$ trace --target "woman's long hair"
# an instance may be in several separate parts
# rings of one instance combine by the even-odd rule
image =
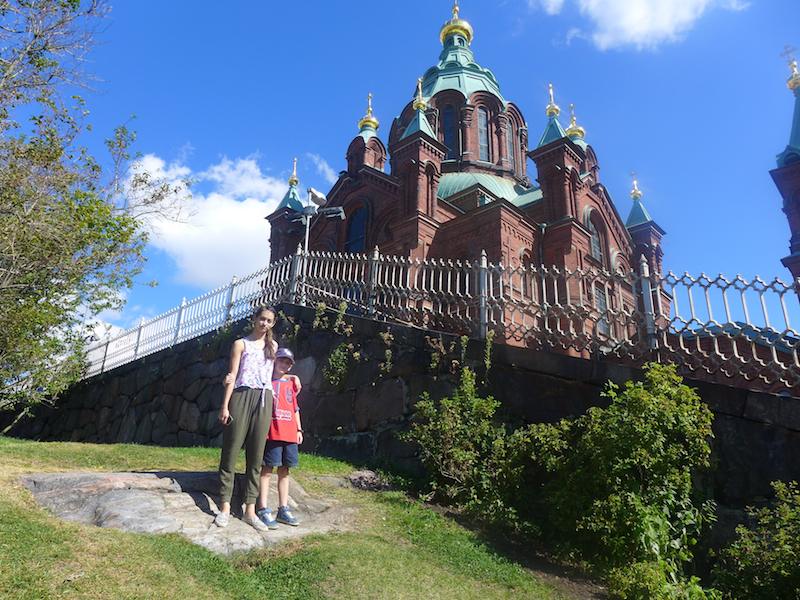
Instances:
[[[265,335],[264,355],[266,359],[274,360],[275,356],[275,350],[273,346],[273,335],[272,328],[268,328]],[[251,318],[253,322],[265,311],[271,312],[274,318],[278,317],[275,309],[269,306],[259,306],[254,312]]]

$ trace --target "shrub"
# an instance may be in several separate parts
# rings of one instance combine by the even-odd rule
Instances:
[[[693,390],[682,383],[673,366],[651,364],[646,367],[644,382],[629,382],[621,389],[609,382],[603,394],[610,402],[609,408],[592,408],[582,417],[553,424],[535,424],[510,431],[495,419],[499,402],[477,396],[474,373],[464,368],[460,386],[453,395],[437,404],[425,397],[417,404],[417,414],[407,438],[419,444],[420,455],[431,476],[431,486],[438,499],[491,520],[500,520],[516,529],[540,532],[546,539],[567,554],[590,561],[603,572],[612,574],[619,598],[705,598],[705,593],[696,581],[682,578],[682,565],[692,558],[691,550],[703,526],[713,517],[713,503],[703,501],[693,492],[692,472],[709,465],[712,414]]]
[[[800,487],[797,482],[773,482],[776,500],[772,507],[748,510],[752,527],[740,526],[736,528],[736,540],[722,552],[714,574],[719,588],[724,591],[724,598],[757,600],[766,599],[775,600],[800,598]]]

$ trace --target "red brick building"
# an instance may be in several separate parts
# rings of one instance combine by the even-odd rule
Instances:
[[[661,272],[663,230],[649,217],[634,181],[633,208],[625,222],[600,179],[598,158],[573,113],[568,128],[562,126],[552,90],[543,119],[532,119],[541,134],[529,139],[528,124],[520,107],[503,96],[493,73],[476,62],[471,47],[473,28],[460,18],[457,3],[451,19],[442,26],[440,37],[443,46],[438,63],[427,70],[418,85],[416,95],[393,120],[386,143],[381,139],[371,104],[346,152],[346,167],[327,195],[327,207],[343,206],[345,221],[318,219],[311,228],[310,249],[343,252],[366,252],[377,246],[381,253],[419,258],[477,258],[483,248],[491,261],[514,265],[541,264],[570,268],[629,269],[638,265],[639,255],[645,255],[653,271]],[[271,226],[271,261],[279,260],[294,251],[303,237],[298,227],[287,219],[300,204],[296,176],[284,200],[269,218]],[[529,158],[536,172],[529,173]]]

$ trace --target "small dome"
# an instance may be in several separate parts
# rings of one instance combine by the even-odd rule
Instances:
[[[462,35],[466,40],[467,44],[470,44],[474,36],[474,32],[470,23],[463,19],[459,18],[459,8],[458,1],[455,0],[452,13],[452,18],[443,25],[440,32],[440,40],[443,45],[446,39],[452,35]]]

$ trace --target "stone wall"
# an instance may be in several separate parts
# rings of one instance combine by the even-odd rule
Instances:
[[[452,360],[461,361],[460,341],[452,336],[436,336],[424,331],[347,317],[352,332],[346,337],[335,331],[332,316],[324,326],[313,327],[316,313],[312,310],[286,304],[282,309],[292,322],[282,317],[275,329],[279,340],[293,349],[298,359],[294,369],[305,385],[300,397],[306,440],[303,448],[357,461],[384,458],[408,467],[414,466],[413,449],[397,440],[395,433],[406,425],[416,399],[425,391],[438,398],[451,392],[455,383]],[[40,439],[173,445],[221,445],[221,429],[216,420],[223,393],[222,380],[227,369],[230,344],[245,331],[247,323],[237,323],[233,327],[197,338],[76,385],[55,409],[44,409],[14,432],[18,435]],[[690,380],[715,413],[714,470],[708,484],[713,485],[717,499],[725,505],[739,507],[770,494],[769,482],[776,479],[800,479],[800,400]],[[639,370],[614,364],[496,344],[488,380],[489,392],[502,401],[505,418],[516,421],[549,422],[584,412],[590,406],[603,404],[599,393],[607,379],[619,383],[642,376]],[[338,346],[344,358],[341,384],[333,386],[325,374],[329,355]],[[482,379],[484,345],[473,340],[466,348],[465,357]],[[381,335],[389,330],[394,337],[389,344]]]

